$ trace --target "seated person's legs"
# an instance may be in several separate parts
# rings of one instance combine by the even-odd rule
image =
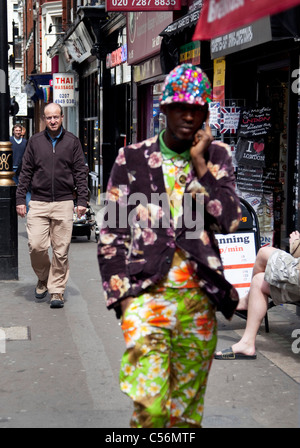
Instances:
[[[255,339],[262,320],[267,312],[268,298],[270,293],[269,284],[264,279],[264,273],[262,272],[255,275],[252,280],[249,295],[247,322],[245,331],[242,339],[231,347],[234,354],[241,353],[248,356],[253,356],[255,353]],[[218,357],[222,356],[222,352],[217,352],[215,356]]]
[[[257,254],[254,266],[253,268],[252,279],[259,273],[264,273],[265,271],[268,260],[272,253],[277,250],[276,248],[272,247],[262,247],[264,248],[260,248]],[[239,304],[238,305],[237,310],[247,310],[248,308],[249,294],[250,290],[244,297],[240,298]]]

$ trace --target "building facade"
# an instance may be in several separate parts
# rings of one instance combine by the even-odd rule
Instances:
[[[179,11],[156,11],[106,12],[105,2],[73,0],[47,1],[24,0],[17,2],[22,36],[23,72],[24,90],[28,92],[28,116],[20,118],[29,121],[32,133],[41,129],[40,116],[45,102],[53,100],[53,95],[57,90],[53,83],[55,78],[71,80],[73,87],[72,96],[54,97],[63,107],[66,128],[80,137],[90,170],[89,185],[94,199],[105,190],[112,165],[120,147],[155,135],[165,126],[165,117],[160,113],[158,100],[166,73],[183,61],[203,67],[214,85],[214,98],[211,107],[211,127],[215,137],[229,144],[232,149],[238,193],[254,207],[259,217],[262,234],[262,244],[286,248],[289,233],[300,226],[299,205],[300,128],[299,89],[299,54],[300,19],[298,7],[278,15],[266,18],[211,41],[195,42],[193,36],[202,6],[202,0],[187,0]]]

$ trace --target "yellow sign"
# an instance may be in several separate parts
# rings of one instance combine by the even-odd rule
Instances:
[[[225,99],[225,82],[226,64],[225,57],[221,57],[223,58],[218,58],[214,60],[214,69],[213,90],[213,101],[220,102],[221,106],[224,103]]]

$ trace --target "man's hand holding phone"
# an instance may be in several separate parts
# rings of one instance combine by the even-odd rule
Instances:
[[[194,140],[192,146],[190,150],[191,157],[199,178],[203,177],[207,171],[207,168],[205,158],[205,154],[209,146],[213,140],[213,138],[209,124],[209,114],[206,119],[204,129],[200,129],[195,133]]]

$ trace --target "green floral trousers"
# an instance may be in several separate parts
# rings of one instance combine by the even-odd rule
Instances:
[[[120,386],[122,391],[130,396],[134,403],[134,410],[131,422],[131,427],[147,428],[164,428],[168,427],[187,428],[200,428],[203,415],[204,398],[208,375],[217,341],[217,330],[215,310],[204,293],[198,288],[182,289],[166,288],[162,290],[157,288],[134,299],[126,310],[122,320],[122,328],[127,349],[122,358],[120,373]]]

